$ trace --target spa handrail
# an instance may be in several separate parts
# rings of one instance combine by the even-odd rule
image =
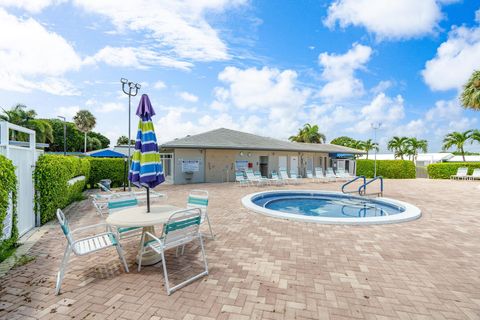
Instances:
[[[380,182],[380,192],[376,193],[372,193],[372,194],[376,194],[382,196],[383,196],[383,178],[382,176],[378,176],[374,178],[365,183],[359,187],[358,191],[359,195],[363,195],[363,196],[367,195],[366,190],[367,185],[371,184],[373,182],[379,180]]]
[[[348,193],[354,193],[358,191],[345,191],[345,187],[359,179],[363,179],[363,185],[367,184],[366,183],[366,177],[362,175],[360,176],[358,176],[342,185],[341,191],[345,194]]]

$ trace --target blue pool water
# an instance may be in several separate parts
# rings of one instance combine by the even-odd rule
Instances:
[[[356,218],[386,216],[398,214],[405,211],[405,208],[398,206],[379,200],[365,198],[353,197],[348,195],[321,193],[282,193],[270,193],[262,194],[252,198],[252,202],[259,206],[272,210],[288,213],[309,216],[344,218]]]

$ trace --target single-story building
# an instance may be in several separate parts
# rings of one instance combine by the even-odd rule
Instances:
[[[165,164],[168,170],[167,175],[172,175],[172,182],[176,184],[211,182],[227,182],[235,181],[235,171],[242,171],[248,168],[256,171],[260,171],[262,175],[270,177],[273,171],[277,171],[281,168],[286,168],[289,172],[294,171],[305,177],[306,170],[312,170],[316,167],[323,167],[343,168],[352,174],[356,173],[355,155],[364,154],[365,151],[329,144],[296,143],[223,128],[174,140],[161,145],[161,154],[170,155],[173,163],[169,165]]]

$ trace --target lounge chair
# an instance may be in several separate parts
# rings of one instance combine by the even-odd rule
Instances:
[[[316,179],[320,182],[328,182],[329,180],[329,179],[325,177],[323,168],[319,167],[316,167],[315,169],[315,173],[314,178]]]
[[[281,179],[277,173],[278,172],[273,171],[271,175],[273,177],[270,180],[275,183],[278,184],[285,184],[286,182],[282,179]]]
[[[300,183],[302,178],[302,176],[298,174],[297,170],[291,170],[290,173],[290,178],[295,179],[291,181],[295,181],[296,183]]]
[[[240,186],[248,186],[249,184],[249,180],[245,178],[244,173],[241,171],[236,171],[235,174],[235,181],[239,183]]]
[[[467,178],[469,180],[476,180],[480,179],[480,168],[475,168],[473,171],[472,175],[468,175]]]
[[[101,190],[107,194],[96,194],[91,197],[96,197],[100,199],[105,198],[132,196],[136,197],[138,201],[146,201],[147,197],[147,193],[146,190],[134,191],[117,192],[112,190],[108,188],[104,185],[100,183],[97,183]],[[165,199],[167,198],[166,194],[160,193],[150,189],[150,200],[152,201],[156,199]]]
[[[201,211],[201,223],[207,221],[210,233],[210,237],[214,240],[214,235],[208,215],[207,210],[209,199],[209,195],[208,191],[204,190],[195,189],[190,191],[187,202],[187,208],[199,208]]]
[[[347,173],[346,173],[344,169],[340,168],[338,170],[337,168],[336,176],[340,179],[345,181],[349,181],[351,178],[351,176]]]
[[[247,178],[252,184],[256,183],[257,185],[266,184],[267,182],[263,179],[254,175],[253,170],[252,170],[249,169],[245,171]]]
[[[466,167],[460,167],[457,169],[457,173],[455,175],[451,175],[450,178],[451,179],[458,180],[462,179],[462,180],[467,178],[468,168]]]
[[[287,171],[286,169],[280,169],[279,171],[279,175],[282,180],[286,183],[292,182],[293,183],[297,182],[296,179],[292,178],[288,176]]]
[[[308,179],[313,182],[315,179],[311,170],[306,170],[306,174],[307,178]]]
[[[262,174],[258,171],[254,171],[254,176],[266,184],[270,184],[272,183],[271,179],[268,178],[261,175]]]
[[[325,176],[328,180],[329,181],[337,181],[337,178],[339,178],[335,173],[333,169],[333,168],[330,167],[326,169]]]
[[[201,218],[201,211],[199,207],[175,212],[170,217],[168,221],[163,227],[163,231],[161,237],[157,237],[149,232],[142,234],[141,244],[139,256],[138,271],[141,271],[141,263],[143,254],[150,250],[160,254],[162,258],[163,269],[165,281],[165,287],[168,295],[182,287],[204,276],[208,275],[208,268],[202,236],[199,229]],[[197,274],[177,285],[170,287],[168,276],[167,266],[165,258],[165,252],[170,249],[183,247],[187,244],[196,240],[199,242],[201,250],[204,266],[204,271]],[[146,235],[152,240],[145,242]]]
[[[87,255],[111,247],[115,247],[126,272],[129,272],[122,248],[115,234],[111,231],[106,223],[102,223],[98,224],[81,227],[71,231],[67,220],[61,209],[57,209],[56,215],[64,234],[67,239],[67,246],[57,276],[55,294],[59,295],[70,255],[73,251],[74,255],[80,256]],[[105,228],[105,232],[95,234],[85,238],[77,239],[74,238],[74,234],[78,232],[96,228],[101,228],[99,227]]]

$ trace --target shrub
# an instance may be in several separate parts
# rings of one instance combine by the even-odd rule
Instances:
[[[110,179],[112,182],[111,187],[119,187],[123,185],[124,177],[124,170],[125,162],[123,158],[95,158],[91,157],[93,158],[89,158],[91,168],[90,173],[90,177],[88,183],[90,186],[90,188],[95,188],[98,182],[103,179]]]
[[[428,165],[427,169],[429,178],[434,179],[449,179],[451,175],[456,175],[458,167],[469,167],[468,174],[472,174],[474,168],[480,168],[480,162],[473,162],[469,163],[437,163]]]
[[[36,192],[35,197],[35,210],[40,213],[42,225],[54,218],[57,208],[63,208],[82,197],[82,192],[90,175],[90,163],[88,159],[69,156],[47,155],[42,155],[37,161],[34,173],[35,185]],[[85,180],[78,181],[72,185],[68,185],[69,180],[81,175],[85,176]]]
[[[416,176],[415,165],[412,161],[406,160],[377,160],[377,176],[382,176],[383,178],[400,179],[414,179]],[[374,160],[360,159],[356,161],[357,165],[357,175],[363,175],[370,178],[374,176]]]
[[[17,219],[16,214],[17,184],[15,172],[15,168],[12,162],[4,156],[0,155],[0,181],[2,182],[0,190],[0,236],[4,235],[3,234],[4,223],[7,215],[7,210],[10,204],[12,205],[12,231],[10,239],[0,240],[0,262],[8,256],[8,252],[11,252],[15,246],[18,239],[18,231],[16,223]]]

